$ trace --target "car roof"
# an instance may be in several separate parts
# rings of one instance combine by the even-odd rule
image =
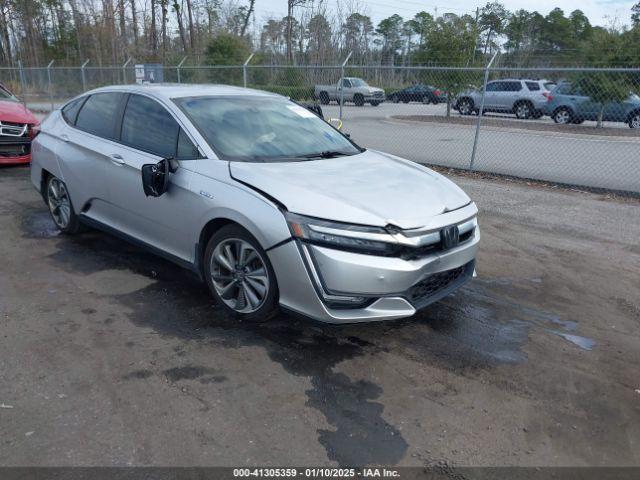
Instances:
[[[117,85],[98,88],[87,92],[89,94],[109,92],[144,93],[161,99],[168,100],[177,98],[207,96],[235,96],[276,97],[283,98],[281,95],[259,90],[219,84],[181,84],[159,83],[157,84],[145,84]]]

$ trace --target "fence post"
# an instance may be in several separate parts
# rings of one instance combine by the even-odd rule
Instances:
[[[24,76],[24,69],[21,60],[18,60],[19,72],[21,87],[22,101],[25,108],[27,104],[26,99],[26,84]]]
[[[49,92],[51,111],[55,110],[54,109],[53,93],[52,88],[51,68],[55,60],[51,60],[47,67],[48,88]]]
[[[84,93],[86,90],[85,66],[89,63],[90,59],[88,59],[82,64],[81,69],[81,73],[82,87]]]
[[[243,65],[243,84],[244,88],[247,88],[247,66],[249,62],[250,62],[254,55],[254,53],[251,53],[249,57],[246,60]]]
[[[485,97],[487,82],[488,84],[489,71],[498,53],[497,51],[491,59],[485,68],[483,85],[481,99],[480,108],[478,112],[478,116],[471,158],[469,168],[470,171],[473,171],[480,131],[484,108]]]
[[[180,69],[184,62],[187,60],[188,56],[185,56],[176,67],[177,77],[177,83],[181,83]]]
[[[342,120],[342,113],[344,98],[344,90],[343,86],[344,74],[345,66],[352,54],[351,50],[341,65],[341,75],[338,86],[339,86],[340,90],[340,96],[339,115],[339,119]]]
[[[127,83],[126,74],[126,68],[131,61],[132,60],[130,56],[122,66],[123,78],[123,84],[125,84]]]

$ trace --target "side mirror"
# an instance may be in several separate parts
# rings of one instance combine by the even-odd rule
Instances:
[[[175,171],[171,165],[171,159],[164,159],[155,164],[144,164],[141,169],[143,189],[146,196],[158,197],[165,193],[168,189],[170,172]]]

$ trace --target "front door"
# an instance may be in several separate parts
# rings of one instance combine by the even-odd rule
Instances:
[[[111,159],[107,174],[111,212],[111,222],[114,227],[144,242],[189,262],[193,261],[192,229],[195,224],[195,212],[190,207],[193,203],[193,194],[189,189],[196,163],[200,156],[194,144],[168,110],[154,99],[143,95],[130,94],[124,110],[119,144],[108,152]],[[146,197],[142,185],[141,170],[143,165],[156,163],[165,158],[177,159],[172,162],[177,168],[170,176],[169,190],[161,197]]]

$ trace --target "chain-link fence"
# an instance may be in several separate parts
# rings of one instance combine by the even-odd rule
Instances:
[[[475,68],[359,66],[346,65],[326,66],[239,65],[235,66],[181,66],[161,66],[160,79],[165,82],[192,83],[222,83],[266,90],[287,96],[295,100],[321,103],[325,118],[342,118],[344,130],[359,144],[423,163],[603,189],[640,193],[640,69],[593,69],[557,68],[519,69],[499,67]],[[0,69],[0,81],[17,94],[32,110],[44,112],[85,91],[104,85],[134,83],[136,78],[135,67],[87,67],[79,68],[46,68]]]

